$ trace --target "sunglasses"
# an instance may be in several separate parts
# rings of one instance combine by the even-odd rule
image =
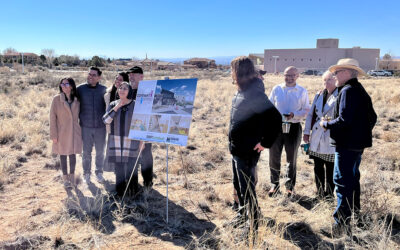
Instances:
[[[332,74],[336,76],[337,74],[343,71],[345,71],[345,69],[339,69],[341,70],[337,70]]]
[[[122,87],[120,88],[119,89],[119,90],[123,90],[128,91],[130,89],[126,87]]]
[[[68,83],[61,83],[60,86],[64,87],[68,87],[71,85]]]

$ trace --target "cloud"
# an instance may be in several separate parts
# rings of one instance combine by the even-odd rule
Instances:
[[[160,89],[161,91],[161,85],[156,85],[156,89]]]
[[[186,85],[182,85],[180,89],[183,90],[187,87]]]

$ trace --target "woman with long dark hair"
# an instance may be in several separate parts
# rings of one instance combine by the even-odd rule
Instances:
[[[127,183],[132,175],[132,179],[128,188],[133,196],[138,192],[138,173],[137,168],[133,169],[137,158],[139,149],[142,145],[141,141],[132,140],[128,138],[135,102],[133,99],[133,90],[128,82],[122,82],[118,90],[119,99],[110,103],[107,109],[107,111],[103,118],[104,123],[110,125],[110,131],[107,148],[108,162],[115,164],[116,186],[117,195],[122,196],[126,187]]]
[[[259,209],[255,189],[255,170],[261,151],[271,146],[281,130],[281,116],[279,112],[271,103],[265,93],[263,82],[258,77],[253,64],[251,60],[247,57],[242,56],[234,59],[231,63],[233,83],[237,88],[237,92],[233,98],[230,120],[229,133],[229,148],[232,155],[233,177],[233,184],[239,199],[239,206],[238,213],[233,222],[234,227],[245,223],[249,218],[253,233],[256,233],[258,227]]]
[[[110,103],[118,99],[118,95],[117,91],[120,86],[122,82],[129,82],[129,77],[127,73],[123,72],[119,72],[115,78],[114,83],[112,86],[107,89],[105,95],[104,94],[104,98],[106,105],[106,110]]]
[[[79,124],[79,117],[80,105],[76,90],[75,81],[71,78],[62,78],[59,84],[59,93],[52,100],[50,112],[50,137],[53,143],[52,148],[52,152],[59,155],[63,175],[64,187],[69,188],[76,185],[75,180],[75,176],[76,154],[82,154],[82,145],[81,128]],[[69,158],[70,170],[68,174],[67,157]]]

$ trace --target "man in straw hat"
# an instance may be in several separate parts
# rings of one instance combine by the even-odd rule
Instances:
[[[337,64],[330,67],[329,71],[333,73],[337,79],[336,85],[338,88],[339,94],[332,119],[322,119],[320,125],[326,129],[330,130],[331,143],[335,148],[334,182],[336,187],[337,201],[337,206],[333,215],[335,222],[332,228],[332,236],[337,237],[344,232],[351,234],[350,222],[353,211],[357,217],[360,210],[360,176],[359,167],[364,148],[372,146],[372,130],[377,120],[377,116],[373,108],[372,102],[370,97],[357,78],[360,75],[366,75],[364,71],[360,68],[357,60],[351,58],[339,59]]]

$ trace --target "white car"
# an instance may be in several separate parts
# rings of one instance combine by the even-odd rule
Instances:
[[[368,75],[373,76],[392,76],[392,73],[388,71],[382,70],[371,70],[367,72]]]

